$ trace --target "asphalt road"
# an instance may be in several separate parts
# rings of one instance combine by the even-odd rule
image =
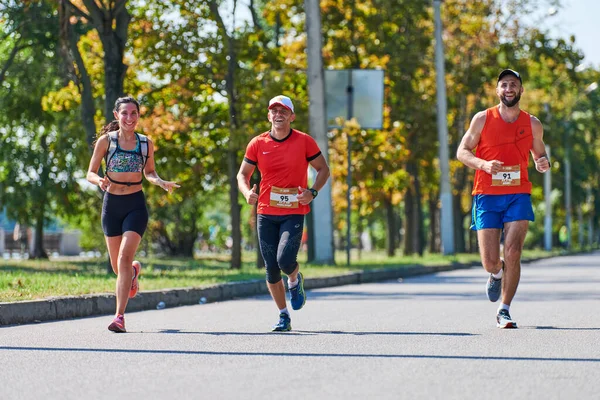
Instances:
[[[502,330],[495,327],[496,304],[487,301],[484,291],[486,273],[479,267],[374,284],[353,285],[309,291],[305,308],[292,314],[293,332],[276,334],[269,331],[279,314],[268,296],[126,314],[127,334],[114,334],[105,329],[112,317],[98,317],[0,328],[0,399],[238,399],[282,399],[286,398],[335,399],[600,399],[600,253],[545,259],[524,265],[521,283],[510,313],[520,326],[519,330]]]

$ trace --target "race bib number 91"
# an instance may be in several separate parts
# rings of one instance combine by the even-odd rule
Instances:
[[[287,208],[294,209],[300,207],[297,199],[298,192],[298,188],[279,188],[272,185],[270,195],[270,206],[280,208]]]
[[[492,186],[519,186],[521,182],[520,181],[521,178],[520,167],[518,164],[513,166],[502,166],[499,172],[492,175]]]

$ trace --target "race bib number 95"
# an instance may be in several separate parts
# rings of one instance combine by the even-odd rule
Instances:
[[[499,172],[492,175],[492,186],[519,186],[521,182],[520,181],[521,178],[520,167],[518,164],[513,166],[502,166]]]
[[[280,208],[287,208],[294,209],[300,207],[297,199],[298,192],[298,188],[279,188],[272,185],[270,195],[270,206]]]

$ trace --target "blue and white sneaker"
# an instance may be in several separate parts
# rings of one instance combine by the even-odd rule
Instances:
[[[496,302],[500,298],[502,285],[502,278],[496,280],[490,273],[486,286],[486,292],[488,299],[492,302]],[[504,261],[502,261],[502,269],[504,269]]]
[[[279,322],[275,325],[272,327],[272,331],[277,332],[291,331],[291,319],[288,313],[281,313],[279,317],[280,317]]]
[[[516,329],[518,324],[514,321],[513,321],[508,311],[508,310],[503,309],[498,311],[497,318],[497,326],[498,328],[507,329]]]
[[[298,271],[298,283],[294,288],[289,289],[291,305],[293,310],[300,310],[304,305],[306,301],[306,294],[304,288],[304,281],[302,273]]]

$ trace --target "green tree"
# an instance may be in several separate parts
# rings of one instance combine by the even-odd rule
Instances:
[[[233,242],[231,266],[237,269],[241,264],[241,251],[240,208],[236,177],[246,144],[251,137],[268,129],[266,118],[266,105],[270,96],[290,88],[296,92],[301,88],[299,103],[305,95],[305,77],[293,71],[282,70],[278,59],[279,49],[275,43],[277,35],[271,32],[269,12],[265,11],[265,18],[259,17],[258,4],[251,4],[253,20],[236,23],[233,17],[235,10],[217,2],[204,2],[191,7],[188,1],[178,0],[170,2],[148,3],[133,12],[135,29],[132,34],[136,68],[154,76],[152,81],[142,83],[146,88],[144,96],[148,101],[153,127],[162,119],[185,120],[172,135],[165,135],[165,141],[159,141],[163,154],[168,155],[169,167],[181,177],[182,189],[177,192],[188,201],[194,201],[196,205],[185,208],[196,211],[197,218],[211,199],[220,198],[220,194],[227,190],[230,206],[230,223]],[[185,223],[176,222],[174,230],[161,230],[162,234],[174,235],[194,218],[185,218]],[[301,108],[298,112],[299,123],[307,119]],[[178,213],[164,213],[165,223]],[[187,186],[194,195],[184,195]]]
[[[29,1],[21,3],[14,3],[3,9],[0,17],[7,22],[1,34],[5,41],[0,46],[0,59],[4,60],[0,85],[0,106],[3,111],[0,117],[0,134],[3,145],[0,149],[0,174],[1,178],[0,201],[10,217],[35,228],[34,251],[31,256],[35,258],[47,258],[43,241],[44,227],[50,217],[67,213],[72,210],[68,198],[79,191],[76,179],[81,176],[77,162],[81,148],[77,139],[77,129],[73,130],[66,120],[59,118],[44,107],[44,99],[48,92],[61,85],[61,62],[58,52],[58,19],[55,8],[46,1]]]
[[[88,73],[77,48],[78,39],[81,32],[96,31],[102,46],[104,85],[104,116],[107,121],[113,120],[113,109],[116,99],[124,94],[124,80],[126,76],[127,68],[124,57],[128,36],[128,29],[131,18],[127,8],[128,0],[59,0],[61,34],[64,41],[65,54],[70,55],[70,63],[74,62],[77,67],[77,76],[73,78],[77,84],[81,83],[80,88],[83,99],[88,101],[83,103],[84,121],[93,121],[94,109],[90,97],[91,87],[89,86]],[[72,65],[67,65],[69,71],[73,70]],[[88,140],[93,137],[88,133]]]
[[[360,3],[341,1],[327,1],[322,3],[324,42],[324,61],[327,66],[335,68],[384,68],[386,77],[386,126],[379,134],[383,140],[377,139],[367,145],[359,139],[353,141],[352,158],[358,160],[371,158],[372,162],[362,163],[359,175],[367,176],[370,187],[368,192],[373,198],[365,203],[384,204],[389,235],[388,254],[393,254],[397,245],[398,220],[396,208],[399,201],[404,200],[406,231],[410,233],[405,241],[405,252],[421,251],[423,229],[419,223],[423,220],[420,208],[421,188],[418,162],[424,148],[436,142],[427,137],[431,124],[431,111],[413,99],[422,98],[422,87],[417,80],[428,63],[426,50],[431,40],[431,26],[427,26],[428,6],[426,2],[410,0],[392,2],[373,0]],[[343,159],[340,153],[339,157],[332,156],[332,160]],[[378,142],[381,147],[370,148]],[[344,191],[334,188],[334,193]],[[341,147],[337,150],[345,152]]]

